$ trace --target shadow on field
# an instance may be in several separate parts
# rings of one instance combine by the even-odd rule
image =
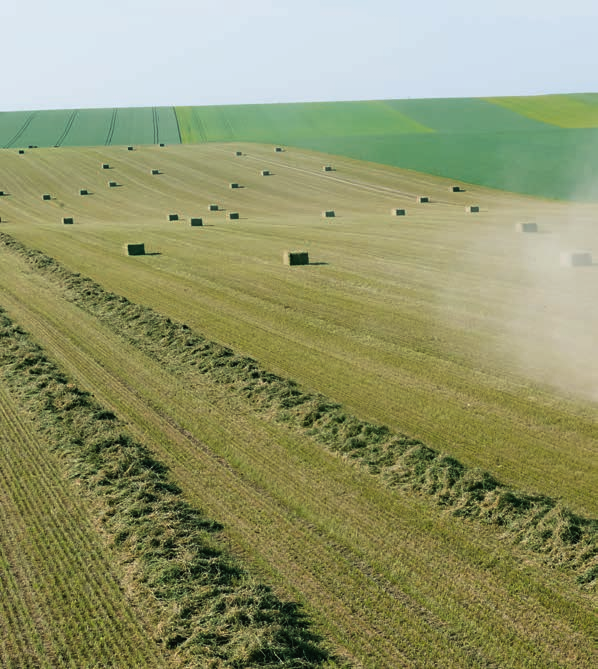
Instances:
[[[155,256],[162,255],[162,253],[160,252],[145,252],[144,256]]]
[[[318,261],[316,262],[309,262],[308,264],[311,266],[326,266],[330,264],[327,262]]]

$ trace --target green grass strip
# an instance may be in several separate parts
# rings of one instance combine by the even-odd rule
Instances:
[[[504,97],[486,98],[492,103],[515,112],[531,119],[564,128],[598,128],[598,106],[576,96],[563,94],[565,95],[545,95],[518,97]]]
[[[180,489],[171,481],[167,468],[155,459],[150,451],[131,437],[115,415],[98,404],[89,393],[80,390],[63,374],[26,332],[12,322],[0,306],[0,371],[10,391],[35,419],[37,427],[50,446],[62,455],[70,477],[77,480],[93,500],[104,529],[108,532],[119,557],[132,570],[138,596],[155,614],[157,640],[176,654],[177,666],[218,668],[273,667],[302,668],[324,666],[328,657],[295,603],[282,603],[268,587],[255,581],[234,558],[220,548],[214,535],[222,528],[184,501]]]
[[[311,438],[331,451],[367,469],[390,487],[405,489],[427,496],[456,515],[475,519],[501,528],[513,541],[543,556],[546,563],[571,570],[582,587],[595,588],[598,582],[598,521],[576,515],[558,501],[546,496],[513,491],[483,470],[467,467],[449,455],[435,451],[418,440],[348,414],[341,405],[320,394],[304,392],[295,382],[261,369],[255,360],[235,354],[231,349],[208,340],[187,326],[105,290],[91,279],[72,272],[52,258],[39,251],[30,249],[5,233],[0,233],[0,243],[23,257],[37,270],[55,281],[64,291],[65,297],[96,317],[130,343],[172,371],[204,374],[236,395],[244,398],[256,411],[266,413],[272,419]]]

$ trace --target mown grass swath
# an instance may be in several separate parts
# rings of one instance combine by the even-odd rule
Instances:
[[[123,573],[104,539],[97,531],[90,505],[82,498],[80,488],[65,479],[61,458],[49,450],[44,438],[35,431],[31,414],[21,409],[17,400],[13,400],[0,374],[0,598],[0,666],[4,668],[38,667],[157,667],[172,666],[168,654],[149,637],[146,625],[148,621],[127,597],[122,587]],[[0,347],[7,344],[6,339],[0,339]]]
[[[411,490],[428,496],[457,515],[472,518],[501,527],[512,540],[545,557],[547,562],[572,570],[583,587],[595,587],[598,576],[598,521],[577,516],[556,500],[543,495],[524,494],[507,488],[488,472],[465,466],[449,455],[437,452],[420,441],[352,416],[340,405],[319,394],[305,392],[294,382],[261,369],[254,359],[235,355],[231,349],[209,341],[188,327],[107,291],[93,281],[69,270],[49,256],[28,248],[5,233],[0,233],[0,242],[7,248],[25,257],[28,262],[60,285],[66,296],[171,370],[193,369],[226,386],[230,391],[244,398],[255,410],[268,413],[273,419],[308,435],[327,448],[366,468],[389,486]]]
[[[166,648],[175,650],[182,666],[222,667],[321,667],[327,657],[295,604],[282,602],[265,586],[253,580],[234,559],[220,548],[215,536],[220,526],[184,501],[180,490],[170,479],[167,469],[153,457],[150,451],[131,437],[115,415],[98,404],[89,393],[80,390],[58,369],[39,346],[0,309],[0,369],[7,386],[33,416],[49,445],[63,457],[70,477],[80,482],[94,504],[103,527],[111,536],[115,550],[133,573],[137,597],[152,611],[156,621],[156,637]]]

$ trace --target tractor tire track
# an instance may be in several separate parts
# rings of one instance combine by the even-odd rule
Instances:
[[[114,133],[116,125],[118,113],[118,108],[114,108],[111,117],[108,132],[106,137],[105,144],[107,146],[111,145],[112,140]]]
[[[23,125],[18,131],[4,146],[4,148],[9,148],[13,146],[24,133],[27,129],[31,123],[38,114],[40,112],[34,111],[29,115],[27,119]]]
[[[76,118],[80,110],[74,110],[70,115],[68,119],[63,132],[58,139],[54,145],[56,147],[60,147],[66,138],[71,129]]]

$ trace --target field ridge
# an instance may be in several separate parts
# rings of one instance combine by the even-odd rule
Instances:
[[[229,667],[283,667],[296,668],[321,666],[328,658],[296,604],[279,600],[268,587],[254,580],[235,559],[221,549],[214,536],[222,527],[183,500],[181,490],[171,480],[168,469],[154,458],[150,451],[130,436],[114,413],[100,406],[88,392],[82,391],[63,374],[26,332],[12,322],[0,306],[0,368],[7,387],[23,408],[36,417],[38,430],[63,459],[69,476],[82,484],[83,491],[92,501],[102,528],[110,535],[114,549],[132,574],[136,593],[156,618],[156,638],[165,648],[174,652],[178,666]]]
[[[257,411],[313,439],[324,447],[365,468],[387,485],[412,491],[429,497],[456,515],[480,520],[501,528],[511,540],[542,556],[548,564],[565,567],[574,573],[579,584],[586,588],[594,588],[598,579],[598,521],[572,513],[562,503],[547,496],[517,492],[509,489],[487,472],[474,468],[468,468],[449,455],[435,451],[420,441],[348,415],[340,405],[319,394],[303,392],[294,382],[261,369],[255,360],[235,355],[231,349],[207,340],[184,324],[175,322],[151,309],[133,303],[125,298],[106,291],[97,283],[69,270],[49,256],[28,248],[5,233],[0,233],[0,242],[8,249],[24,257],[36,270],[49,277],[63,289],[64,296],[107,325],[123,338],[170,369],[193,369],[224,385],[233,393],[243,398]]]

